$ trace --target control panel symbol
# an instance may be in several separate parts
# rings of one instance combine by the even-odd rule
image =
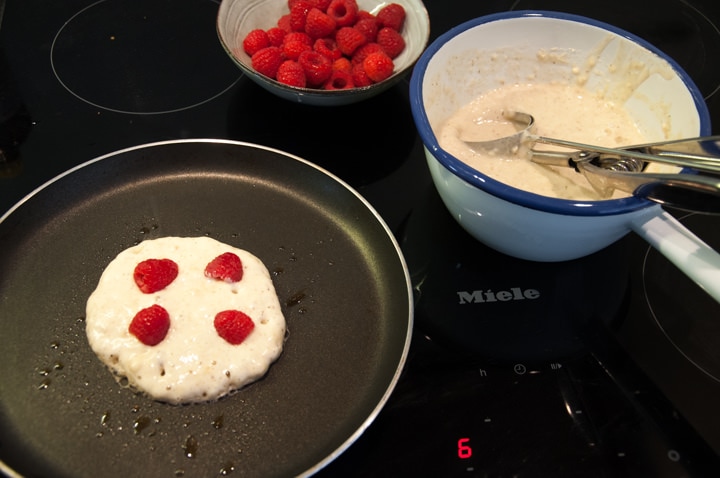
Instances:
[[[525,374],[527,370],[524,364],[515,364],[513,369],[516,374],[521,375]]]

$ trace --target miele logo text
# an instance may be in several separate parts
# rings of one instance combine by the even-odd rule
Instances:
[[[532,300],[536,299],[540,297],[540,292],[535,289],[522,289],[518,287],[514,287],[509,290],[504,290],[494,291],[490,289],[486,290],[476,290],[471,292],[465,291],[458,291],[459,304],[483,303],[496,302],[503,302],[523,300],[527,299]]]

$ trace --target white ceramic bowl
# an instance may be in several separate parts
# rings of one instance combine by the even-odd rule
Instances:
[[[268,91],[282,98],[295,102],[323,106],[338,106],[358,102],[374,96],[388,89],[397,83],[416,61],[426,46],[429,38],[429,17],[422,0],[356,0],[360,9],[375,13],[387,4],[394,3],[402,5],[406,12],[406,18],[402,33],[406,46],[403,52],[394,59],[395,69],[391,77],[381,82],[369,86],[342,90],[327,90],[292,87],[278,82],[258,73],[252,68],[250,58],[243,50],[242,43],[247,33],[258,28],[266,30],[276,25],[278,19],[283,15],[288,13],[288,0],[223,0],[219,8],[217,22],[217,30],[220,41],[225,50],[241,70],[253,81]]]
[[[439,146],[436,131],[451,114],[486,90],[505,84],[571,79],[586,73],[588,89],[634,88],[624,105],[651,140],[678,138],[711,134],[709,115],[701,94],[689,77],[673,60],[640,38],[612,26],[586,18],[556,12],[518,11],[477,18],[451,29],[431,44],[416,63],[410,83],[411,108],[418,131],[425,146],[428,165],[435,185],[448,210],[471,235],[493,248],[514,257],[537,261],[560,261],[578,258],[602,249],[634,229],[720,300],[720,257],[676,221],[657,204],[637,197],[602,201],[573,201],[540,196],[501,183],[468,166]],[[538,61],[538,52],[552,50],[561,54],[568,61],[551,63]],[[490,61],[498,51],[505,53],[512,51],[517,61]],[[628,81],[629,64],[648,75]]]

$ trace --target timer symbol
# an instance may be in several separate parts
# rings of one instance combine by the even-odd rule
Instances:
[[[521,375],[525,374],[527,370],[524,364],[515,364],[513,368],[514,372],[519,375]]]

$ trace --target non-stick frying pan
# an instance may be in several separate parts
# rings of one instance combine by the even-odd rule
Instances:
[[[45,184],[0,218],[0,470],[24,475],[61,477],[136,476],[169,477],[214,476],[232,473],[242,476],[288,476],[313,474],[350,446],[375,418],[397,382],[408,352],[412,322],[412,297],[407,269],[397,244],[384,222],[363,198],[336,177],[300,158],[252,144],[214,140],[185,140],[138,146],[90,161]],[[259,257],[271,271],[290,331],[282,355],[263,379],[219,401],[181,406],[160,403],[120,385],[89,349],[84,332],[85,302],[107,264],[124,249],[145,239],[168,236],[207,236],[247,250]]]

